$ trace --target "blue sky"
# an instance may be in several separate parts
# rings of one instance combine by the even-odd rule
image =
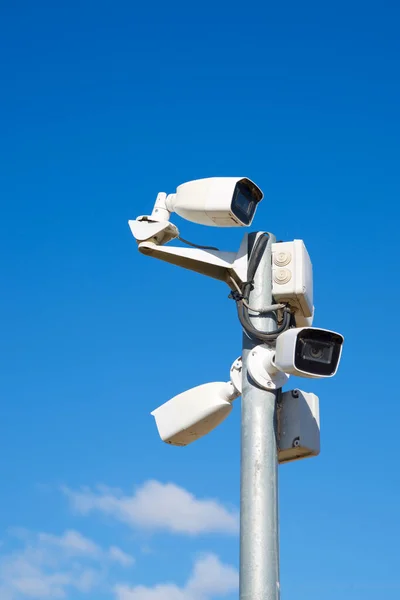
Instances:
[[[257,182],[266,194],[251,228],[274,232],[280,240],[304,239],[313,261],[316,311],[315,325],[341,331],[346,339],[340,371],[334,379],[319,382],[291,379],[290,384],[320,396],[322,445],[321,456],[280,468],[281,582],[283,600],[399,598],[400,477],[397,463],[399,406],[397,389],[398,351],[396,305],[400,290],[398,275],[400,104],[398,9],[394,2],[276,3],[168,2],[8,2],[0,7],[1,91],[0,100],[1,295],[0,536],[0,599],[47,598],[133,600],[205,600],[237,598],[240,404],[216,431],[186,449],[168,447],[159,440],[150,411],[180,391],[203,382],[227,379],[230,363],[240,354],[241,331],[225,285],[139,255],[126,222],[150,210],[158,191],[173,192],[184,180],[215,175],[248,176]],[[199,227],[175,218],[184,238],[230,250],[238,249],[243,231]]]

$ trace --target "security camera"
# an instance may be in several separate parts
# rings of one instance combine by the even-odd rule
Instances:
[[[249,178],[221,177],[215,177],[191,181],[178,186],[176,193],[168,194],[160,192],[157,196],[151,215],[142,215],[133,220],[129,220],[129,227],[141,250],[150,243],[161,246],[167,243],[171,240],[179,237],[179,232],[176,226],[169,222],[171,213],[175,213],[187,220],[200,224],[219,227],[241,227],[251,225],[256,211],[257,206],[263,197],[262,191]]]
[[[176,193],[167,196],[165,204],[166,208],[170,213],[174,212],[185,219],[200,224],[221,227],[241,227],[251,225],[258,203],[263,199],[263,193],[250,179],[239,177],[213,177],[188,182],[178,186]]]
[[[344,340],[343,336],[337,333],[327,330],[317,328],[305,327],[288,329],[277,338],[275,356],[273,360],[274,364],[279,370],[292,375],[296,375],[302,377],[315,378],[332,377],[337,371],[342,351],[342,347]]]
[[[155,418],[160,437],[166,443],[177,446],[185,446],[209,433],[225,420],[232,410],[232,403],[242,392],[242,361],[239,357],[233,363],[230,370],[230,382],[215,382],[199,385],[176,396],[159,407],[151,413]]]
[[[177,446],[185,446],[207,434],[218,426],[230,413],[232,409],[232,401],[237,395],[230,383],[218,382],[212,382],[195,387],[176,396],[156,409],[151,413],[155,418],[160,437],[165,442]]]

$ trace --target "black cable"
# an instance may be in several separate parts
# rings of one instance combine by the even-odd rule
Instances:
[[[261,258],[264,252],[270,238],[269,233],[264,233],[258,237],[250,254],[248,265],[248,273],[247,280],[242,287],[242,297],[238,296],[236,300],[238,316],[240,322],[244,330],[252,337],[265,342],[269,342],[273,341],[284,331],[289,328],[291,321],[291,312],[287,306],[284,310],[284,315],[282,324],[272,331],[268,332],[260,332],[252,323],[249,316],[249,311],[247,307],[244,303],[248,303],[250,293],[253,288],[254,278]]]
[[[248,277],[249,281],[253,281],[261,258],[268,242],[270,237],[268,233],[264,232],[263,234],[258,237],[254,245],[250,255],[248,274],[251,277]]]
[[[189,241],[188,241],[183,238],[179,236],[178,235],[178,240],[185,244],[199,249],[210,250],[219,251],[219,249],[215,247],[209,246],[198,245]]]
[[[248,264],[247,281],[243,284],[242,295],[247,302],[249,299],[251,289],[252,291],[255,274],[262,256],[268,243],[270,237],[268,233],[264,233],[258,237],[255,243],[251,252]]]
[[[267,342],[273,341],[290,326],[291,313],[289,308],[284,309],[284,316],[282,324],[274,330],[269,332],[262,332],[255,328],[249,319],[248,312],[242,301],[238,301],[237,304],[238,317],[241,324],[244,329],[251,337]]]

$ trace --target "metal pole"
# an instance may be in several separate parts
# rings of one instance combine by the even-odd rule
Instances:
[[[280,600],[279,568],[278,461],[275,422],[277,392],[261,390],[248,376],[246,366],[248,356],[257,343],[243,333],[243,373],[241,443],[241,488],[240,511],[240,600]],[[255,275],[254,286],[249,299],[250,305],[259,309],[272,304],[272,279],[271,246],[275,241],[275,237],[271,235]],[[265,333],[276,328],[275,318],[271,314],[252,317],[253,325]],[[249,253],[255,240],[258,234],[249,234]]]

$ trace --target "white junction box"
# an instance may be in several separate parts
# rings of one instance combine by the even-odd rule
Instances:
[[[295,311],[295,318],[312,318],[313,314],[313,281],[312,264],[306,248],[302,240],[296,240],[289,242],[281,242],[272,244],[272,272],[273,284],[272,293],[276,302],[287,302]]]
[[[316,456],[320,453],[320,428],[319,401],[318,397],[314,394],[295,389],[282,394],[278,415],[278,425],[279,443],[278,460],[280,464],[305,458]]]

